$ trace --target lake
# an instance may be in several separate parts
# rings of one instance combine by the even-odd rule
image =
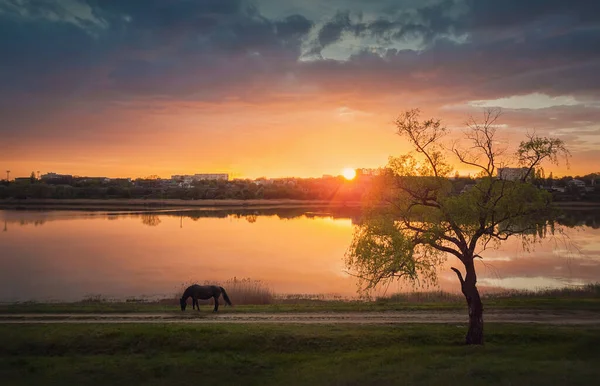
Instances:
[[[94,295],[112,299],[173,297],[184,283],[213,281],[223,283],[231,278],[260,280],[278,294],[317,294],[356,297],[356,280],[346,272],[343,259],[352,237],[353,228],[360,217],[350,209],[324,210],[306,209],[274,210],[254,210],[163,212],[16,211],[0,209],[0,302],[33,301],[77,301]],[[600,214],[596,211],[569,211],[562,221],[565,225],[563,234],[546,239],[531,252],[525,252],[518,240],[509,240],[497,250],[486,250],[478,264],[479,285],[482,290],[551,288],[598,282],[600,277]],[[461,267],[453,256],[439,269],[439,284],[433,290],[459,291],[456,276],[448,267]],[[387,288],[387,293],[412,289],[409,284],[398,283]]]

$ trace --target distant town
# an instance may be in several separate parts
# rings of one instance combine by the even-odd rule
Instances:
[[[10,171],[7,171],[6,179],[0,180],[0,199],[51,198],[55,199],[80,198],[108,199],[113,198],[127,199],[131,198],[182,199],[198,200],[205,199],[285,199],[359,201],[367,191],[373,178],[385,172],[385,168],[355,168],[355,177],[351,179],[343,176],[324,175],[319,178],[281,178],[231,179],[228,173],[206,173],[173,175],[169,178],[162,178],[155,176],[134,179],[128,178],[110,178],[99,176],[80,176],[50,172],[42,174],[38,171],[32,172],[29,176],[10,179]],[[600,187],[597,183],[600,173],[593,173],[583,176],[553,178],[552,173],[546,178],[541,170],[535,172],[529,181],[540,188],[551,191],[556,201],[566,201],[580,200],[589,201],[600,201]],[[476,184],[477,177],[461,176],[457,174],[450,178],[456,195],[467,191]],[[526,170],[521,168],[499,168],[497,178],[508,180],[521,179]]]

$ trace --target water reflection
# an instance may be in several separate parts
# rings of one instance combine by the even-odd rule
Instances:
[[[144,225],[151,226],[158,226],[161,222],[161,221],[158,215],[154,214],[142,214],[141,216],[142,222]]]
[[[195,221],[205,218],[230,218],[243,219],[250,223],[255,223],[259,217],[273,216],[281,220],[294,219],[301,217],[310,218],[328,218],[350,220],[353,225],[360,222],[360,211],[355,208],[324,208],[282,208],[260,209],[221,209],[217,208],[209,210],[159,210],[137,211],[96,211],[92,212],[71,210],[54,211],[34,210],[29,211],[21,210],[1,211],[5,224],[5,230],[7,230],[7,224],[23,226],[31,225],[40,226],[53,221],[80,220],[96,220],[100,219],[115,220],[127,218],[138,218],[144,226],[158,226],[161,222],[161,217],[179,217],[181,226],[184,219]]]
[[[265,281],[276,293],[356,295],[355,280],[344,272],[343,256],[351,240],[353,225],[360,222],[360,213],[351,209],[299,209],[173,211],[149,212],[0,211],[0,221],[5,223],[0,235],[0,301],[45,300],[78,300],[90,294],[101,294],[108,297],[172,296],[183,281],[225,281],[235,276]],[[483,290],[502,288],[532,288],[596,282],[600,276],[600,211],[566,211],[558,222],[566,226],[564,233],[548,234],[531,254],[524,251],[518,240],[508,240],[499,250],[487,250],[483,260],[478,260],[479,282]],[[458,291],[456,277],[448,268],[457,262],[450,258],[439,270],[440,289]],[[387,291],[410,288],[399,284],[391,287]]]

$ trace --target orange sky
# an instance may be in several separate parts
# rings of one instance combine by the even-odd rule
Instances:
[[[555,175],[580,175],[600,171],[600,50],[600,21],[590,16],[600,14],[599,2],[536,2],[526,4],[519,0],[480,0],[476,4],[437,0],[310,1],[230,0],[208,1],[159,0],[151,2],[99,2],[87,0],[56,0],[40,11],[27,1],[0,7],[1,42],[0,95],[0,170],[11,170],[11,177],[27,176],[33,171],[112,177],[142,177],[153,175],[224,172],[234,177],[305,177],[339,173],[345,167],[384,167],[388,157],[408,151],[402,139],[394,135],[393,119],[404,110],[421,107],[425,116],[440,118],[459,133],[469,115],[480,115],[483,107],[503,107],[500,134],[515,147],[528,131],[563,139],[573,155],[570,171],[562,165],[545,167]]]
[[[51,138],[35,139],[6,148],[0,157],[0,167],[11,170],[11,177],[28,176],[32,171],[53,172],[77,175],[138,178],[156,174],[162,177],[169,177],[174,174],[215,173],[224,172],[235,178],[280,177],[319,177],[324,174],[340,174],[343,168],[376,167],[385,166],[389,155],[399,155],[410,150],[404,140],[395,134],[392,113],[379,112],[367,113],[333,105],[322,109],[306,107],[293,111],[277,106],[272,107],[262,106],[258,111],[252,106],[233,107],[234,112],[216,111],[208,115],[195,112],[192,107],[166,114],[151,114],[133,111],[114,117],[109,125],[103,117],[80,117],[65,116],[53,123],[60,127],[84,125],[91,128],[109,126],[110,130],[101,131],[107,138],[67,138],[61,143],[53,142]],[[545,166],[548,175],[551,170],[555,176],[584,174],[600,170],[600,158],[594,152],[574,150],[569,170],[564,162],[558,166],[549,164]],[[516,146],[519,140],[511,134],[514,130],[507,129],[507,133],[500,132],[505,144]],[[462,175],[477,172],[466,167],[456,166]]]

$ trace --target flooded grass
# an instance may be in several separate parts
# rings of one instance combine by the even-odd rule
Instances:
[[[112,325],[0,325],[0,378],[5,385],[60,385],[67,384],[84,385],[119,384],[138,385],[188,385],[194,383],[205,385],[390,385],[394,384],[429,385],[594,385],[600,376],[600,327],[584,327],[487,324],[485,347],[467,347],[462,345],[465,326],[443,325],[361,326],[351,325],[215,325],[166,325],[162,324]]]
[[[532,300],[533,301],[541,299],[600,299],[600,283],[594,283],[581,286],[573,286],[556,289],[522,290],[510,290],[494,291],[490,292],[482,291],[482,301],[493,304],[502,304],[503,302]],[[459,293],[453,293],[442,291],[415,291],[411,292],[396,293],[387,297],[378,297],[375,301],[382,302],[392,302],[412,304],[433,303],[461,303],[465,301],[464,296]]]
[[[600,297],[600,283],[594,283],[581,286],[571,286],[562,288],[542,289],[533,291],[531,290],[507,290],[499,292],[495,292],[483,295],[486,298],[493,299],[516,298],[579,298]]]

